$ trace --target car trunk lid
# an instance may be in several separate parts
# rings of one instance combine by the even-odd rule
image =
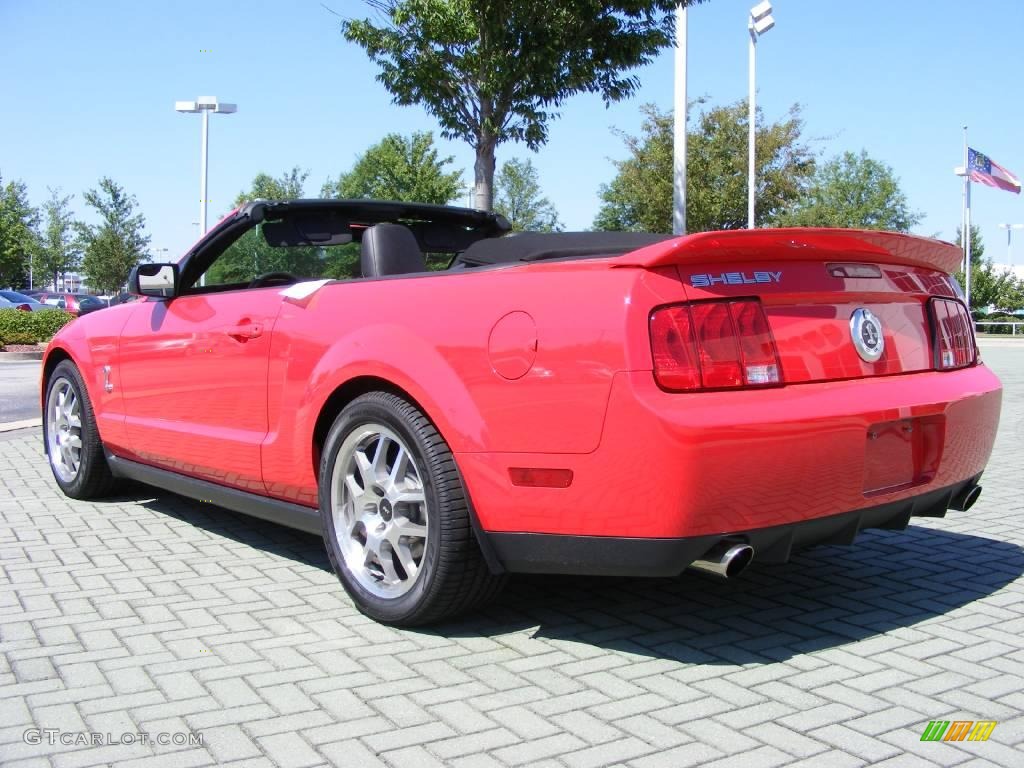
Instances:
[[[959,263],[961,252],[955,246],[929,239],[890,233],[810,229],[781,229],[703,233],[660,243],[620,257],[614,265],[675,269],[689,302],[755,297],[760,300],[774,339],[782,371],[781,383],[792,384],[908,373],[934,369],[932,333],[928,305],[932,297],[956,297],[957,289],[949,274]],[[881,332],[881,346],[872,338],[877,330]]]

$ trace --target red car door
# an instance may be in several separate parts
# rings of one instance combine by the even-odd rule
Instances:
[[[256,492],[264,492],[259,449],[267,433],[267,379],[271,329],[281,305],[280,287],[262,288],[180,296],[170,301],[148,300],[133,313],[121,336],[119,370],[113,372],[112,384],[122,386],[128,442],[139,460],[192,476]]]

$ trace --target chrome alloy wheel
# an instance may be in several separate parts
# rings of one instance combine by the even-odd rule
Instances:
[[[47,452],[51,465],[62,482],[70,483],[75,480],[81,465],[82,437],[81,405],[70,380],[59,376],[50,386],[47,411]]]
[[[419,577],[428,539],[428,510],[420,472],[407,445],[394,431],[378,422],[359,426],[348,435],[339,449],[333,468],[331,483],[331,514],[336,538],[347,568],[362,587],[379,598],[396,598],[408,592]]]

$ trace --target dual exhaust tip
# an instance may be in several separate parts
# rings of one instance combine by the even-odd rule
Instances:
[[[755,550],[748,544],[732,541],[722,541],[717,544],[700,558],[692,562],[688,568],[724,579],[734,578],[744,571],[753,559]]]
[[[724,579],[734,578],[742,573],[752,561],[754,557],[754,549],[748,544],[742,542],[723,540],[714,546],[700,558],[692,562],[687,568]],[[950,500],[949,507],[955,510],[965,512],[972,508],[981,495],[982,487],[976,484],[965,488]]]
[[[951,499],[949,507],[957,511],[966,512],[974,506],[981,494],[983,488],[979,485],[971,485],[964,489]]]

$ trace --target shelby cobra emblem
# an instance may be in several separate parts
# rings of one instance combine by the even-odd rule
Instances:
[[[867,362],[877,362],[884,353],[884,340],[880,321],[869,309],[859,308],[852,314],[850,322],[852,340],[857,351],[861,358]]]

